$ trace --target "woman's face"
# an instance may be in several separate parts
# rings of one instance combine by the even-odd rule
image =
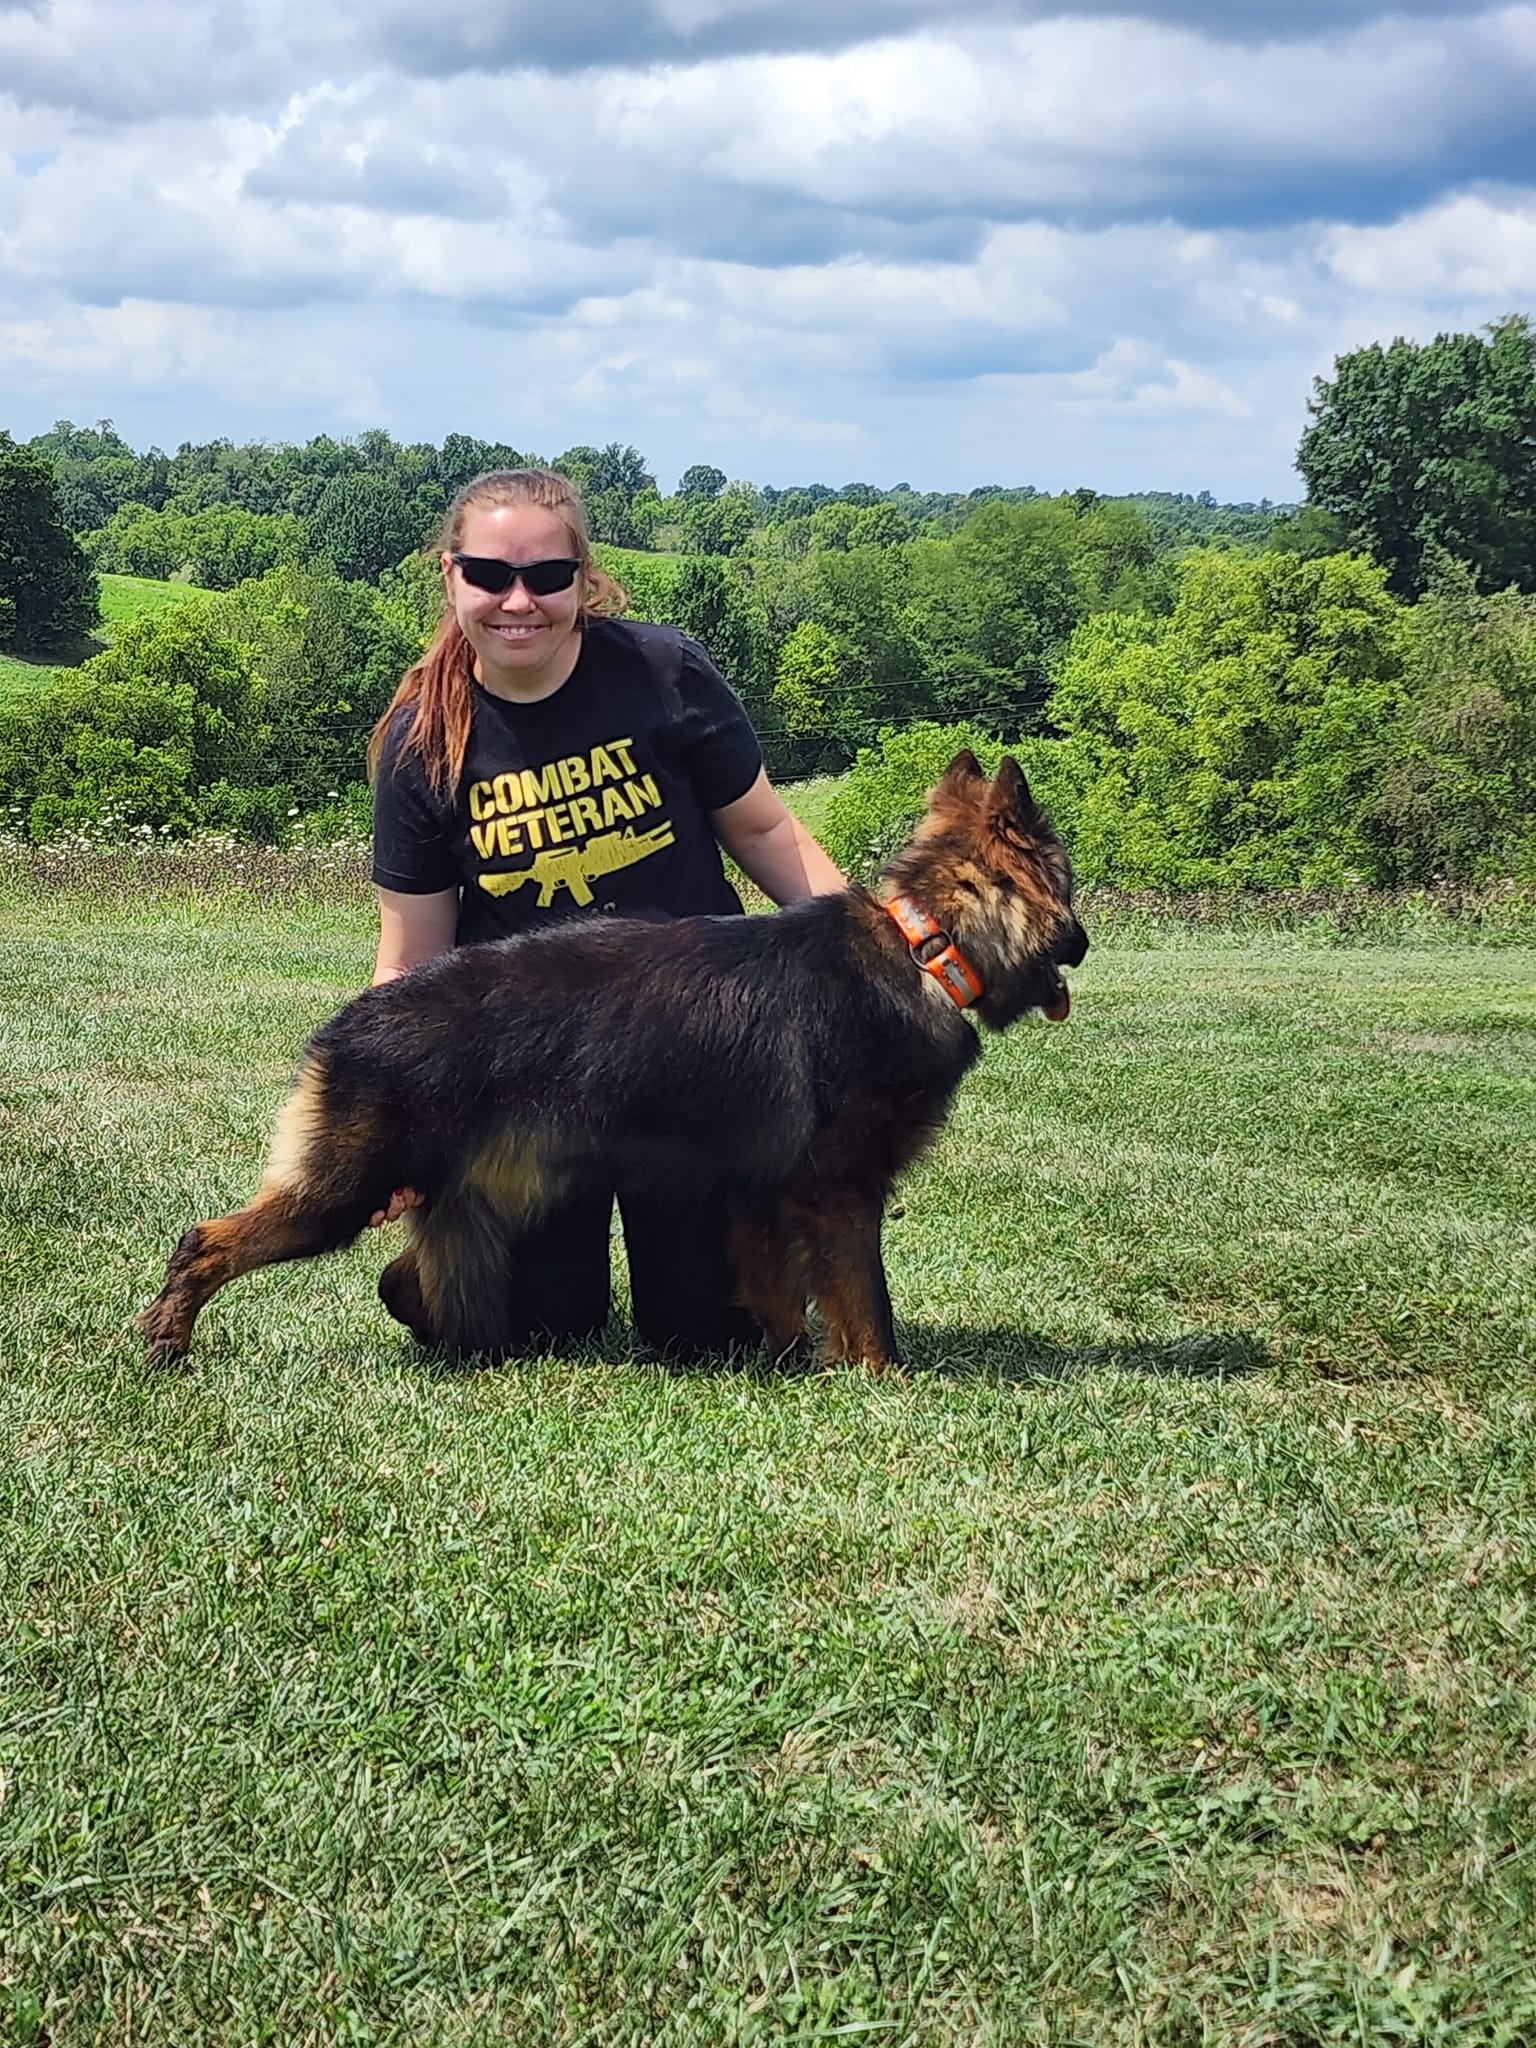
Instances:
[[[447,552],[441,560],[449,599],[474,656],[476,677],[492,693],[512,700],[535,701],[553,693],[570,675],[580,651],[581,574],[565,589],[541,596],[531,593],[520,578],[498,595],[471,585]],[[534,505],[500,505],[471,509],[463,519],[458,552],[520,565],[574,557],[577,551],[564,521],[556,514]]]

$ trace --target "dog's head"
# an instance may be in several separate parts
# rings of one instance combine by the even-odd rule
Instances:
[[[1088,949],[1088,937],[1072,912],[1073,880],[1070,860],[1046,813],[1035,801],[1015,759],[1004,757],[994,778],[988,779],[972,751],[959,752],[929,796],[927,808],[906,848],[885,868],[882,895],[908,894],[942,925],[981,977],[984,992],[974,1007],[984,1023],[999,1030],[1032,1008],[1059,1022],[1067,1016],[1071,1000],[1060,967],[1080,964]]]

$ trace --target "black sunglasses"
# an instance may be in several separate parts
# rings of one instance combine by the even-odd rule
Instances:
[[[515,564],[500,559],[453,552],[450,557],[468,584],[498,596],[510,589],[515,580],[521,580],[530,595],[543,596],[570,588],[582,566],[577,559],[548,559],[525,564]]]

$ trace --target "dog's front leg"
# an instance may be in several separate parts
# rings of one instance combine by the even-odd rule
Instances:
[[[863,1361],[877,1371],[900,1364],[891,1305],[881,1248],[884,1193],[843,1186],[823,1190],[805,1205],[802,1227],[811,1257],[811,1289],[826,1325],[826,1356],[833,1362]]]

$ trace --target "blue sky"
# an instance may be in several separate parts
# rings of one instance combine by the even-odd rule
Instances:
[[[19,435],[109,416],[136,446],[210,437],[296,439],[381,425],[406,440],[463,431],[551,455],[576,442],[634,442],[667,488],[695,460],[761,483],[865,481],[958,491],[986,482],[1214,491],[1227,499],[1299,495],[1292,459],[1312,380],[1342,351],[1399,333],[1422,338],[1536,307],[1536,7],[1359,0],[1151,0],[1121,6],[964,0],[483,1],[434,15],[416,0],[222,0],[0,0],[0,425]]]

